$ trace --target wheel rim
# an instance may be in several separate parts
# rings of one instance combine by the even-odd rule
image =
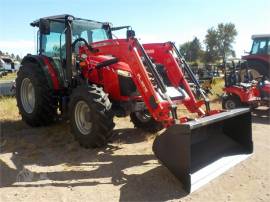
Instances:
[[[21,99],[22,105],[24,109],[27,113],[32,113],[34,109],[35,105],[35,90],[33,85],[30,79],[28,78],[24,78],[22,82],[20,91],[21,93]]]
[[[136,115],[139,120],[144,123],[147,122],[152,118],[150,114],[148,113],[150,112],[145,111],[141,111],[139,112],[135,112]]]
[[[236,107],[236,103],[232,100],[227,100],[225,103],[225,108],[228,109],[235,109]]]
[[[77,102],[74,113],[76,125],[78,129],[83,135],[87,135],[91,132],[92,128],[92,122],[90,120],[90,109],[86,102],[81,100],[82,101]]]

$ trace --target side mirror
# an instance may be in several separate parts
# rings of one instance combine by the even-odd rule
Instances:
[[[50,34],[50,24],[49,20],[45,19],[40,19],[39,24],[40,33],[46,35]]]
[[[127,38],[131,38],[135,37],[135,31],[133,30],[127,30],[126,34]]]

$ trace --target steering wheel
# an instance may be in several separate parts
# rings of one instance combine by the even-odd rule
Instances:
[[[95,52],[98,50],[94,49],[90,44],[89,46],[88,42],[83,38],[80,37],[76,39],[72,44],[72,51],[76,50],[75,49],[76,44],[79,42],[84,42],[85,46],[90,50],[88,51]]]

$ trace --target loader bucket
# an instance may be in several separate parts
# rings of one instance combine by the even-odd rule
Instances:
[[[248,108],[236,109],[220,113],[182,124],[177,124],[170,127],[163,133],[154,140],[153,146],[153,150],[158,159],[182,182],[185,190],[189,193],[197,189],[208,182],[246,158],[253,152],[253,148],[251,122],[251,114]]]

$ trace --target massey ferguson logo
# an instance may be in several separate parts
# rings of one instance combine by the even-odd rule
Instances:
[[[139,81],[140,82],[143,89],[146,94],[148,92],[147,88],[141,78],[141,75],[139,74],[137,74],[137,77]]]
[[[101,43],[92,44],[92,47],[95,48],[96,48],[104,46],[112,45],[114,43],[110,42],[99,42]]]

